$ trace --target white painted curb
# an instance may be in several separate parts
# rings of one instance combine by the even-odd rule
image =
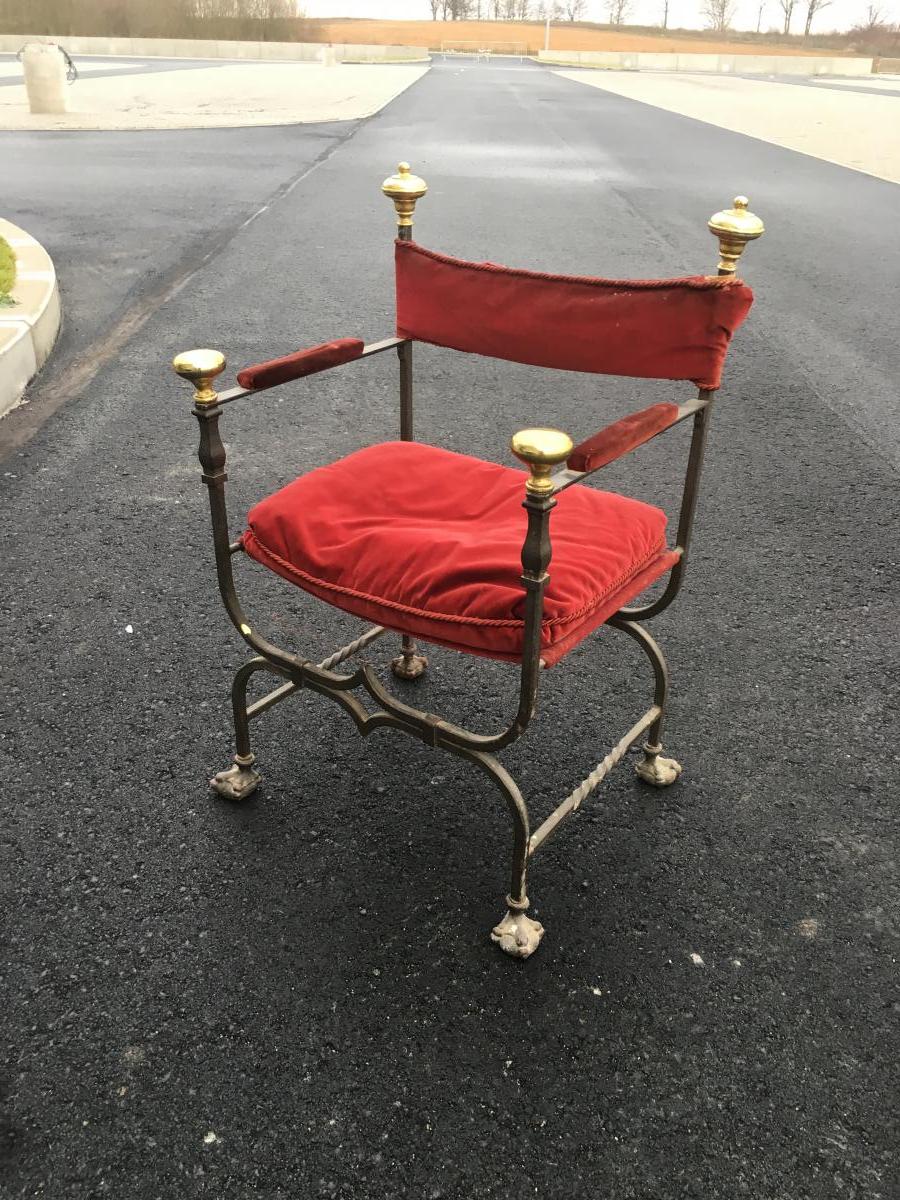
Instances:
[[[0,234],[12,247],[17,259],[17,276],[12,295],[17,304],[0,308],[0,418],[18,404],[29,382],[45,363],[53,347],[60,327],[61,307],[55,268],[45,248],[25,231],[7,220],[0,218]]]
[[[750,54],[724,54],[649,52],[639,52],[539,50],[538,61],[571,68],[579,66],[634,71],[647,70],[686,73],[706,73],[713,72],[742,75],[766,75],[862,77],[872,75],[874,68],[873,58]]]

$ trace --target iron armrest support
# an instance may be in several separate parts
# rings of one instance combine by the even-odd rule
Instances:
[[[668,582],[663,592],[647,605],[620,609],[615,616],[629,621],[644,620],[654,616],[666,609],[678,594],[685,572],[698,496],[709,421],[715,394],[712,390],[701,389],[695,400],[680,406],[677,418],[667,429],[693,416],[693,427],[678,522],[675,551],[680,557],[671,570]],[[551,476],[552,494],[555,497],[572,485],[580,482],[601,469],[602,465],[584,472],[576,472],[566,468]],[[642,440],[648,441],[667,430],[663,429]]]
[[[554,495],[558,494],[574,484],[581,482],[606,466],[657,437],[696,414],[711,404],[714,393],[702,390],[694,400],[678,406],[678,412],[673,421],[662,429],[652,432],[607,461],[584,471],[577,471],[567,467],[552,477]],[[600,433],[613,429],[617,422],[600,431]]]
[[[678,523],[675,548],[680,557],[671,570],[667,585],[657,599],[641,607],[623,608],[615,616],[629,621],[642,621],[654,616],[666,609],[676,597],[680,589],[686,568],[697,502],[710,417],[715,393],[701,390],[693,420],[693,427]]]
[[[522,550],[522,586],[526,594],[518,709],[510,726],[498,734],[480,735],[406,706],[388,693],[365,664],[348,677],[330,670],[337,656],[320,665],[276,647],[251,629],[236,594],[231,559],[242,545],[229,540],[225,495],[225,451],[218,429],[222,396],[214,403],[197,403],[193,410],[201,429],[200,460],[209,494],[219,589],[230,619],[251,648],[295,684],[328,694],[348,709],[362,732],[380,724],[400,725],[432,745],[492,753],[509,745],[524,733],[534,715],[542,661],[540,644],[544,596],[549,577],[547,571],[552,553],[548,522],[559,491],[558,476],[548,478],[549,460],[530,462],[532,475],[527,484],[523,504],[528,516],[528,528]],[[693,404],[682,406],[679,421],[694,413],[695,425],[679,528],[680,561],[674,566],[667,590],[659,600],[643,609],[623,609],[616,615],[629,618],[649,616],[665,607],[678,591],[690,532],[705,434],[705,415],[710,395],[702,393]],[[388,339],[367,349],[370,353],[397,347],[402,363],[411,367],[411,345],[402,339]],[[346,693],[360,685],[381,705],[381,712],[369,715],[359,701]],[[411,386],[407,405],[401,404],[402,436],[411,437]]]
[[[225,405],[252,395],[257,395],[283,385],[278,383],[262,387],[248,389],[238,386],[220,392],[214,405],[210,404],[209,409],[220,408]],[[391,337],[366,345],[359,357],[348,361],[353,362],[396,348],[399,352],[402,347],[409,345],[409,339]],[[319,373],[349,364],[341,363],[324,369]]]
[[[199,456],[202,468],[202,479],[208,490],[218,585],[228,616],[247,644],[276,673],[292,683],[328,695],[350,713],[361,733],[385,725],[399,727],[435,747],[441,746],[455,752],[489,754],[511,744],[524,732],[534,713],[540,667],[540,629],[550,550],[547,518],[556,501],[550,496],[539,498],[526,495],[529,524],[522,553],[524,586],[527,591],[524,642],[518,711],[511,725],[497,734],[480,735],[403,703],[384,688],[368,665],[362,664],[349,676],[330,670],[346,657],[340,652],[319,664],[276,646],[253,629],[237,595],[231,558],[242,546],[229,540],[225,485],[227,481],[225,448],[219,432],[220,405],[213,403],[195,403],[192,411],[200,426]],[[360,687],[376,701],[380,710],[371,714],[351,692]],[[372,639],[364,634],[364,643]]]

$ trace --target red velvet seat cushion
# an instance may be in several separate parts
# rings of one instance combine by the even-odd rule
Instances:
[[[252,557],[310,593],[356,616],[451,648],[517,662],[522,652],[524,604],[520,557],[527,524],[524,501],[524,472],[422,444],[395,442],[372,446],[303,476],[261,501],[250,511],[243,546]],[[665,548],[666,515],[659,509],[621,496],[575,485],[561,494],[550,521],[553,549],[541,636],[543,658],[549,666],[672,565],[677,558]]]

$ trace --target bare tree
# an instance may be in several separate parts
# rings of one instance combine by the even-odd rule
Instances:
[[[220,17],[236,19],[287,19],[295,16],[295,6],[291,0],[192,0],[186,7],[193,10],[193,14],[199,17]]]
[[[809,37],[812,21],[816,14],[831,4],[833,0],[807,0],[807,8],[804,32],[805,37]]]
[[[296,21],[305,17],[305,13],[295,0],[0,0],[0,26],[17,23],[20,12],[28,32],[37,32],[36,23],[51,33],[70,35],[82,33],[112,36],[189,36],[237,38],[265,36],[265,28],[260,29],[259,23]]]
[[[778,0],[779,6],[784,16],[783,34],[789,34],[792,15],[796,0]]]
[[[517,0],[515,7],[515,19],[522,22],[529,20],[531,13],[530,14],[531,5],[530,0]]]
[[[608,0],[607,9],[610,24],[615,25],[620,25],[624,24],[627,17],[630,13],[632,5],[632,0]]]
[[[665,30],[667,29],[669,9],[669,0],[663,0],[663,13],[661,27]]]
[[[571,22],[582,20],[585,14],[586,0],[564,0],[562,7],[565,18]]]
[[[884,17],[883,10],[877,5],[873,4],[869,4],[866,11],[866,17],[865,24],[861,27],[865,30],[871,30],[876,29],[882,26],[884,22],[883,17]]]
[[[700,11],[713,31],[721,33],[729,29],[734,16],[735,6],[735,0],[703,0]]]
[[[758,8],[758,14],[756,32],[758,34],[760,33],[761,29],[762,18],[765,6],[765,0],[760,0]]]

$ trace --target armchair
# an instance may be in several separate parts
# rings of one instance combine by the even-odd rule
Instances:
[[[363,736],[381,728],[396,729],[473,763],[492,780],[505,800],[514,830],[506,911],[490,935],[505,953],[523,959],[535,951],[545,930],[529,913],[526,879],[531,858],[639,740],[644,739],[637,775],[646,783],[666,787],[682,773],[679,763],[663,754],[662,735],[669,679],[661,649],[642,623],[668,606],[678,592],[687,562],[709,417],[731,336],[751,308],[752,293],[734,274],[742,249],[764,229],[742,198],[708,222],[721,250],[717,276],[669,280],[623,281],[542,274],[459,260],[424,249],[411,240],[414,211],[427,186],[404,165],[382,187],[396,208],[397,334],[369,345],[348,337],[246,368],[237,374],[238,386],[218,393],[213,385],[226,366],[220,353],[202,349],[177,356],[173,369],[194,386],[193,413],[199,424],[202,479],[208,490],[218,584],[227,613],[254,655],[237,672],[231,692],[237,751],[231,765],[210,781],[216,794],[243,802],[261,783],[250,739],[250,722],[303,687],[342,706]],[[695,382],[697,398],[652,406],[615,422],[578,444],[557,429],[526,429],[512,435],[511,450],[526,472],[442,450],[413,440],[413,351],[416,343],[577,371]],[[321,370],[336,369],[390,350],[399,358],[399,441],[374,444],[297,479],[252,507],[243,535],[231,541],[225,498],[225,453],[218,424],[226,406],[251,394]],[[524,796],[498,756],[524,733],[535,712],[541,675],[602,624],[623,632],[640,644],[654,672],[653,702],[592,770],[535,829]],[[275,645],[253,625],[237,597],[231,559],[241,552],[308,593],[369,623],[357,638],[318,663]],[[509,725],[496,732],[476,733],[413,706],[408,696],[428,664],[419,642],[513,663],[519,670],[518,705]],[[693,429],[675,542],[666,544],[666,513],[640,501],[581,485],[598,470],[688,418]],[[404,697],[393,694],[366,659],[349,672],[337,669],[389,632],[400,637],[400,652],[390,664]],[[261,670],[277,677],[278,687],[249,703],[248,682]],[[668,573],[667,585],[657,599],[633,606],[642,591]]]

